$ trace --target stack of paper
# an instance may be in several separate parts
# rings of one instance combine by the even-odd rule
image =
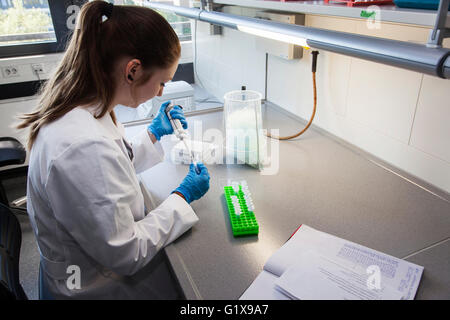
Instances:
[[[414,299],[423,271],[423,267],[316,230],[303,224],[292,238],[267,261],[262,272],[239,299],[305,299],[337,300],[344,299],[353,300],[357,299],[368,300],[410,300]]]

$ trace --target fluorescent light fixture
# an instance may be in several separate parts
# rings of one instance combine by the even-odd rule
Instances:
[[[284,42],[301,46],[307,49],[311,48],[309,47],[305,38],[297,37],[275,32],[264,30],[258,29],[256,28],[237,25],[237,29],[240,31],[251,34],[266,38]]]

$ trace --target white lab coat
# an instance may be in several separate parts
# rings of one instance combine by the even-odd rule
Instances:
[[[199,220],[190,205],[178,195],[172,193],[161,205],[149,212],[145,212],[144,200],[136,174],[158,164],[163,158],[163,151],[159,143],[153,144],[145,130],[131,144],[135,159],[131,161],[123,140],[124,130],[120,122],[116,127],[109,114],[99,119],[94,118],[95,107],[84,108],[78,107],[59,119],[41,128],[30,154],[27,197],[29,214],[41,255],[44,279],[53,298],[111,299],[118,298],[153,298],[159,295],[141,273],[139,281],[133,281],[131,276],[144,268],[160,249],[174,240],[194,225]],[[77,288],[76,267],[81,275],[81,289]],[[164,183],[164,181],[153,181],[152,183]]]

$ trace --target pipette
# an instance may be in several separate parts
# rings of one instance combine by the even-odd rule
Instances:
[[[188,136],[186,132],[182,126],[180,120],[178,119],[173,119],[170,114],[170,112],[174,107],[175,106],[171,103],[166,107],[165,111],[171,124],[174,131],[175,136],[184,143],[184,145],[190,156],[193,164],[198,175],[200,173],[200,169],[198,168],[196,159],[194,154],[186,141]]]

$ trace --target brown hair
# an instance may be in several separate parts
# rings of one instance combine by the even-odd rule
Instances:
[[[168,68],[180,58],[181,49],[178,37],[167,21],[158,13],[149,8],[134,6],[114,6],[111,12],[111,5],[104,1],[92,1],[84,5],[79,14],[76,28],[61,62],[53,75],[41,89],[41,96],[37,109],[30,113],[19,116],[22,121],[16,128],[21,129],[29,127],[28,147],[30,150],[41,127],[61,117],[78,106],[99,103],[99,112],[95,117],[101,117],[105,115],[112,100],[116,85],[113,73],[115,64],[120,58],[129,56],[140,60],[145,75],[134,83],[132,89],[144,83],[151,77],[152,71],[156,68]],[[103,21],[104,14],[110,16],[107,20]],[[115,121],[114,112],[110,113]]]

